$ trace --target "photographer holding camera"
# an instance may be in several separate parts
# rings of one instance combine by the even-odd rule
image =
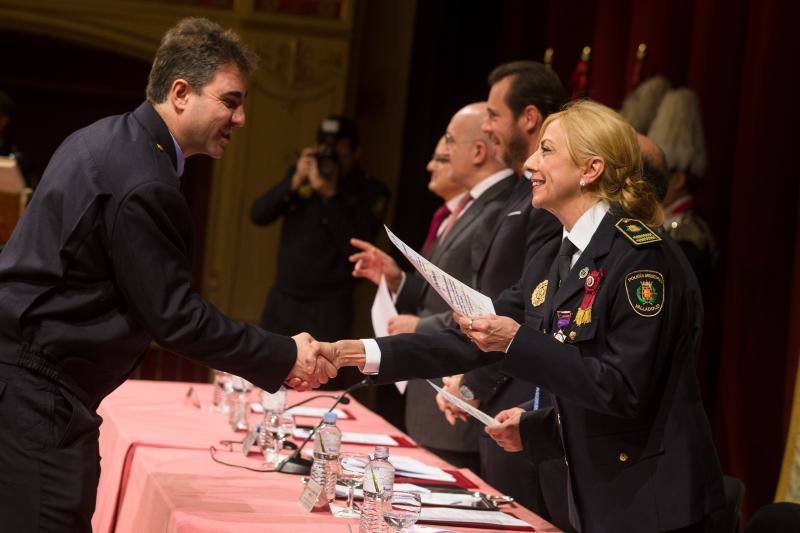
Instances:
[[[317,134],[317,147],[304,149],[296,163],[288,169],[283,180],[254,202],[251,209],[251,219],[256,225],[266,226],[283,217],[278,251],[276,280],[269,292],[261,319],[263,326],[276,333],[308,331],[315,338],[332,339],[350,335],[352,323],[352,295],[355,281],[352,276],[348,256],[356,251],[348,242],[354,236],[371,242],[376,237],[384,216],[389,195],[388,189],[380,182],[367,176],[358,164],[358,135],[354,122],[342,117],[332,117],[322,121]]]

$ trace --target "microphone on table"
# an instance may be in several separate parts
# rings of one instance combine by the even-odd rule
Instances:
[[[289,474],[309,475],[313,461],[301,457],[301,453],[306,444],[309,442],[323,422],[321,419],[320,422],[310,431],[308,435],[293,453],[284,461],[275,468],[276,471]],[[372,377],[367,377],[345,389],[339,396],[335,396],[336,400],[328,410],[330,413],[339,403],[349,403],[350,399],[345,396],[356,390],[373,384]],[[329,395],[319,395],[324,397]]]
[[[320,394],[318,395],[312,396],[296,403],[288,406],[284,409],[287,411],[293,408],[301,406],[307,403],[316,399],[323,398],[329,398],[338,400],[338,403],[345,405],[349,404],[351,400],[347,397],[343,397],[335,395],[329,394]]]

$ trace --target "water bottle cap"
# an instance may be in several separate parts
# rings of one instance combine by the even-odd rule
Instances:
[[[337,417],[336,413],[332,412],[325,412],[323,416],[323,421],[328,424],[335,424]]]
[[[376,446],[374,452],[374,457],[377,458],[386,458],[389,456],[389,452],[388,447],[384,446]]]

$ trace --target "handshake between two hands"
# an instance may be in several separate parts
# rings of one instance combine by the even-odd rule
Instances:
[[[297,356],[294,366],[284,381],[286,385],[301,392],[316,388],[326,383],[337,375],[339,369],[346,366],[356,366],[363,369],[366,357],[363,342],[359,340],[341,340],[334,343],[317,341],[307,333],[301,333],[292,337],[297,346]]]

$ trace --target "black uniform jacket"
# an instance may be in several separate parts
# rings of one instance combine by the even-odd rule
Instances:
[[[510,199],[506,212],[498,219],[491,245],[484,257],[478,275],[477,290],[495,299],[503,291],[518,281],[526,264],[554,237],[562,235],[562,226],[554,216],[545,210],[531,207],[531,183],[523,179],[518,184]],[[516,380],[501,371],[499,363],[479,368],[465,374],[463,384],[469,387],[480,402],[481,409],[492,415],[532,398],[536,387],[528,382]],[[550,405],[546,395],[540,399],[540,406]]]
[[[504,372],[540,384],[556,396],[555,416],[541,417],[542,425],[535,431],[550,443],[554,423],[562,438],[582,532],[664,531],[687,526],[724,505],[721,472],[700,398],[694,368],[694,357],[701,330],[702,305],[696,280],[674,243],[669,238],[638,246],[616,227],[636,226],[609,212],[559,290],[556,262],[531,260],[519,284],[503,293],[494,303],[498,315],[510,316],[523,323],[506,353],[482,353],[454,331],[431,335],[406,335],[376,339],[381,350],[380,379],[386,381],[451,374],[502,359]],[[576,312],[586,293],[586,279],[602,269],[589,323],[575,325]],[[563,329],[564,343],[553,337],[556,311],[572,311],[572,321]],[[552,257],[556,239],[542,251]],[[536,446],[527,451],[536,462]]]
[[[51,160],[31,202],[0,258],[0,361],[30,368],[62,383],[92,409],[128,376],[152,339],[165,348],[216,368],[236,373],[270,390],[276,390],[292,368],[297,354],[293,339],[268,333],[259,328],[228,319],[190,287],[192,222],[176,171],[174,142],[165,124],[149,103],[143,103],[132,113],[106,118],[72,134],[63,142]]]

